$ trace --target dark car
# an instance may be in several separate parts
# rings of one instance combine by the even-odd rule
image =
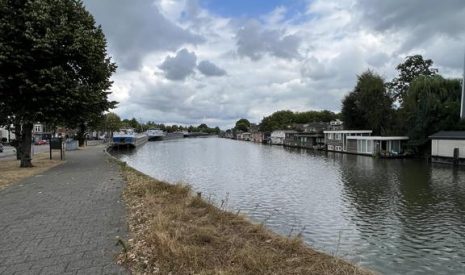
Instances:
[[[2,142],[1,144],[0,142],[0,153],[2,153],[4,149],[3,146]]]

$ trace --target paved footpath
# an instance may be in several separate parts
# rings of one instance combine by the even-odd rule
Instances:
[[[114,258],[121,248],[116,245],[116,236],[126,237],[125,209],[121,196],[124,184],[116,164],[109,161],[103,150],[103,146],[66,153],[66,163],[41,174],[22,181],[0,191],[0,274],[126,274],[125,270],[116,264]]]

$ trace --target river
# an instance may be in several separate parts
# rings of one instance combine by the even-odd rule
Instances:
[[[429,164],[418,160],[387,160],[361,156],[300,150],[217,138],[197,138],[150,142],[135,150],[117,155],[131,166],[155,178],[173,183],[178,182],[188,183],[205,198],[225,204],[228,209],[246,214],[255,222],[264,223],[273,230],[286,236],[301,234],[306,242],[314,248],[349,260],[384,274],[465,274],[465,170],[446,166]]]

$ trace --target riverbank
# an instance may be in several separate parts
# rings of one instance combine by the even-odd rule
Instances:
[[[370,272],[345,261],[314,250],[305,245],[299,237],[287,238],[278,235],[268,230],[262,225],[254,224],[241,215],[228,212],[218,208],[199,197],[193,195],[190,188],[184,185],[173,185],[159,181],[122,164],[122,173],[127,185],[123,195],[127,205],[128,217],[131,239],[124,244],[126,251],[119,256],[119,263],[125,265],[136,274],[151,273],[170,274],[371,274]]]
[[[61,161],[60,158],[59,153],[54,152],[52,161],[49,158],[49,153],[40,153],[33,156],[32,163],[35,166],[31,168],[20,168],[19,160],[7,158],[0,160],[0,190],[1,190],[14,183],[18,182],[23,179],[31,177],[42,173],[54,167],[64,163],[66,161]]]

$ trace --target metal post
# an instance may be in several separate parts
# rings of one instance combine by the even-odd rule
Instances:
[[[464,55],[464,63],[462,85],[462,91],[461,104],[461,108],[460,117],[461,119],[465,119],[465,53]]]

